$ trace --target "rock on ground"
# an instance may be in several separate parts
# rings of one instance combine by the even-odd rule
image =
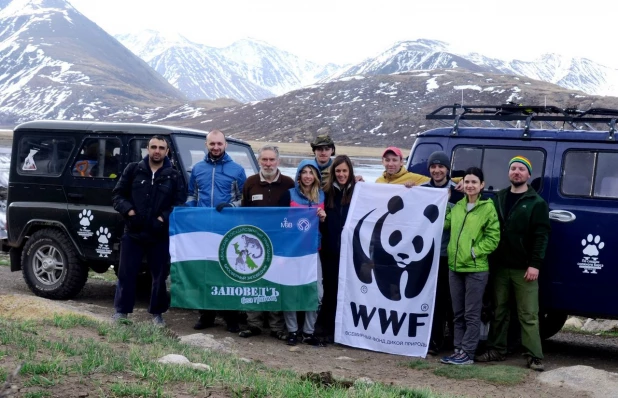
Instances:
[[[599,332],[614,331],[618,331],[618,320],[588,319],[583,326],[582,330],[590,332]]]
[[[603,398],[612,397],[618,397],[618,373],[613,373],[593,368],[589,366],[577,365],[578,366],[564,367],[542,373],[537,378],[538,381],[556,387],[568,387],[572,389],[588,393],[593,397]]]
[[[231,345],[233,343],[233,339],[227,338],[220,340],[216,340],[213,335],[200,333],[192,334],[180,337],[180,342],[187,344],[205,349],[222,352],[229,353],[233,352]]]
[[[577,329],[581,329],[583,325],[583,321],[580,319],[576,317],[571,317],[569,318],[568,318],[564,325],[565,327],[569,327]]]

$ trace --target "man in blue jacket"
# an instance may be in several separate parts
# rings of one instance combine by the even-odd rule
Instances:
[[[237,207],[241,205],[243,188],[246,178],[244,168],[233,160],[225,151],[227,146],[225,136],[220,130],[213,130],[207,135],[206,144],[207,153],[204,160],[195,164],[192,169],[188,187],[188,194],[186,206],[193,207],[215,207],[219,211],[226,207]],[[200,310],[200,317],[193,329],[200,330],[214,325],[216,312],[212,310]],[[226,311],[224,315],[228,331],[235,333],[239,331],[237,311]]]
[[[148,311],[152,315],[154,323],[159,326],[165,325],[161,314],[168,310],[170,304],[166,286],[166,279],[170,272],[169,251],[169,218],[174,206],[180,206],[185,202],[186,196],[185,182],[179,172],[173,168],[167,156],[169,149],[166,139],[161,136],[153,136],[148,142],[148,155],[138,163],[129,163],[112,192],[113,207],[125,218],[125,231],[121,241],[120,263],[114,303],[115,313],[112,318],[116,321],[126,319],[128,313],[132,313],[135,302],[136,279],[141,267],[143,257],[145,254],[152,277],[152,286],[150,303]]]

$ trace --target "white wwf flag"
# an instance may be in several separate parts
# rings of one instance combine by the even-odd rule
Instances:
[[[406,188],[401,185],[358,183],[355,188],[342,238],[335,340],[341,344],[383,352],[409,356],[426,356],[431,330],[440,252],[441,237],[448,198],[447,190],[421,187]]]

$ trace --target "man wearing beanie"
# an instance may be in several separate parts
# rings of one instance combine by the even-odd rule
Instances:
[[[402,151],[398,148],[392,146],[385,149],[382,156],[382,163],[385,168],[384,173],[376,181],[376,183],[383,183],[402,184],[408,187],[421,184],[429,181],[430,179],[426,176],[410,172],[405,168]]]
[[[428,353],[435,356],[444,345],[444,327],[447,321],[449,324],[449,329],[452,334],[453,328],[453,316],[450,297],[448,260],[447,249],[450,237],[450,230],[444,230],[442,236],[437,285],[431,336]],[[448,206],[451,207],[458,201],[463,198],[463,194],[456,190],[457,184],[451,180],[449,175],[450,171],[450,160],[447,154],[441,151],[436,151],[431,154],[428,159],[428,169],[432,180],[420,185],[426,187],[445,189],[450,190]]]
[[[499,245],[492,258],[491,280],[493,285],[492,292],[496,308],[489,332],[487,352],[476,358],[476,362],[503,361],[507,350],[507,336],[509,320],[509,295],[513,289],[521,331],[522,344],[529,368],[538,371],[544,370],[542,349],[539,331],[538,276],[544,260],[550,229],[548,204],[527,184],[532,172],[532,163],[524,156],[517,156],[510,160],[508,174],[511,186],[498,192],[494,200],[502,231]]]

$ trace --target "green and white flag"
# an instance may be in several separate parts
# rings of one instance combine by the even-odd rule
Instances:
[[[256,311],[316,311],[318,306],[317,279],[318,219],[314,208],[227,208],[220,213],[211,208],[179,207],[174,210],[170,217],[171,290],[172,306],[181,308]]]

